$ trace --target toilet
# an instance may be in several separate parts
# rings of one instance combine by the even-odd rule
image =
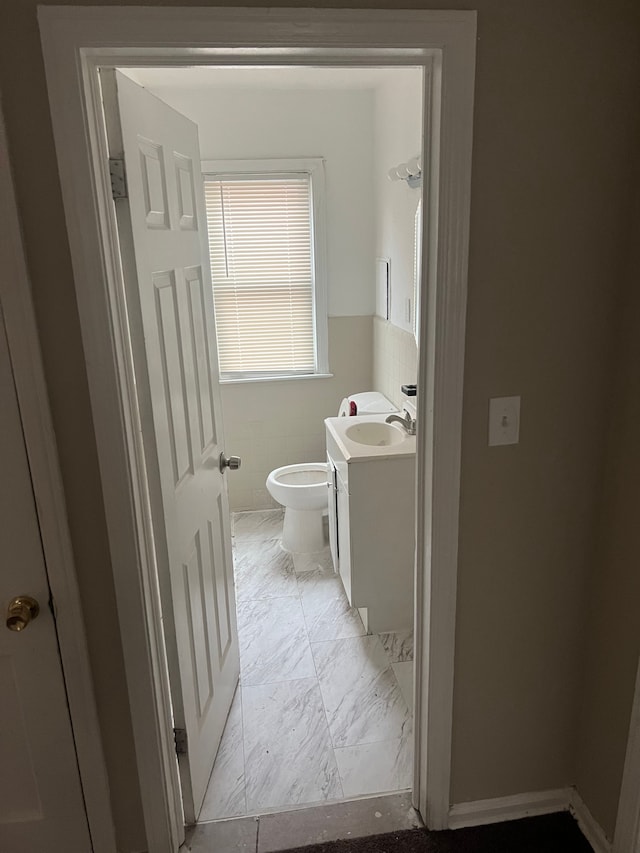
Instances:
[[[294,553],[312,553],[321,551],[324,547],[323,512],[327,510],[328,503],[327,474],[327,462],[321,463],[306,463],[284,466],[276,469],[269,474],[266,484],[267,489],[273,498],[285,508],[285,512],[281,545],[284,550]]]
[[[266,482],[266,487],[271,496],[285,508],[283,531],[281,545],[284,550],[293,553],[315,554],[325,548],[323,518],[328,509],[327,462],[310,462],[279,467],[270,473]],[[352,414],[381,413],[394,412],[398,409],[383,395],[378,392],[364,392],[342,399],[337,416],[348,416]]]

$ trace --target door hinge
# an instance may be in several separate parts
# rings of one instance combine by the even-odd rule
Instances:
[[[175,749],[178,756],[187,754],[187,736],[186,729],[180,728],[174,728],[174,733]]]
[[[122,199],[128,197],[127,193],[126,174],[124,158],[109,158],[109,168],[111,184],[112,194],[113,199]]]

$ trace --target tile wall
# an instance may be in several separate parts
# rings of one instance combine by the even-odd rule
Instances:
[[[373,320],[373,388],[382,393],[400,408],[404,399],[400,389],[402,384],[417,383],[417,364],[418,352],[415,338],[412,334],[377,316]]]

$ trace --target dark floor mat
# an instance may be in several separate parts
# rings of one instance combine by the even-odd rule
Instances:
[[[573,818],[567,813],[562,813],[452,831],[432,832],[422,829],[408,830],[356,839],[335,841],[301,848],[294,848],[284,853],[592,853],[592,848],[583,836]]]

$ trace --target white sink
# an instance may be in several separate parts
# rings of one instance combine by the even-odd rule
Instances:
[[[349,417],[335,417],[326,419],[328,448],[331,441],[337,444],[336,452],[347,462],[358,462],[408,456],[415,456],[416,446],[416,437],[408,434],[401,425],[386,423],[386,413]]]
[[[406,433],[400,427],[384,422],[376,422],[370,421],[351,425],[346,428],[345,435],[351,441],[368,446],[385,447],[395,445],[404,441],[406,437]]]

